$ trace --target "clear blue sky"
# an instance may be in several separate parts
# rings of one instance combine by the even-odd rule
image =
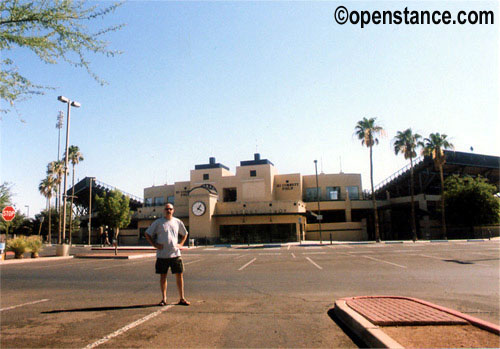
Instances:
[[[1,181],[12,182],[15,204],[24,214],[29,204],[31,217],[45,207],[45,199],[38,192],[38,184],[44,178],[47,164],[57,158],[58,133],[55,124],[59,110],[66,112],[65,106],[56,100],[59,94],[79,101],[83,107],[72,110],[70,144],[78,145],[86,159],[77,167],[77,180],[89,175],[141,198],[145,187],[189,179],[189,171],[214,156],[234,172],[240,161],[251,159],[256,151],[274,163],[279,173],[314,174],[314,158],[326,174],[342,171],[348,173],[361,173],[364,190],[369,188],[369,152],[353,136],[355,124],[364,117],[376,117],[388,133],[374,150],[374,182],[380,182],[407,163],[402,156],[395,156],[391,144],[396,132],[410,127],[425,137],[432,132],[447,133],[458,151],[468,151],[472,145],[475,153],[499,155],[499,2],[186,2],[145,1],[126,3],[113,14],[93,24],[94,29],[117,23],[126,23],[126,28],[106,36],[111,48],[123,51],[122,55],[113,58],[91,55],[92,69],[110,84],[102,87],[84,71],[62,64],[52,66],[40,62],[32,53],[22,50],[8,52],[23,73],[37,83],[54,86],[55,90],[19,103],[17,111],[3,115],[1,123]],[[455,14],[460,10],[494,10],[496,25],[370,25],[363,29],[352,24],[338,25],[332,15],[339,4],[351,10],[404,10],[405,5],[411,9],[448,10]]]

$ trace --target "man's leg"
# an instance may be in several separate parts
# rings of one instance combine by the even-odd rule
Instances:
[[[181,303],[184,305],[189,305],[190,303],[184,297],[184,290],[183,273],[177,273],[175,274],[176,278],[177,287],[180,299],[179,303]]]
[[[162,299],[166,304],[167,300],[167,275],[165,272],[164,274],[160,274],[160,283],[162,295]]]

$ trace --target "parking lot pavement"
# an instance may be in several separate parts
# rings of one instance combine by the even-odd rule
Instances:
[[[486,241],[472,244],[414,244],[291,246],[264,248],[205,247],[184,251],[186,297],[193,303],[190,307],[173,306],[164,310],[156,306],[160,298],[158,277],[154,273],[154,258],[131,260],[89,260],[83,259],[10,265],[0,265],[2,302],[1,347],[17,347],[21,338],[25,347],[132,347],[137,346],[168,347],[355,347],[360,344],[346,335],[330,315],[336,299],[367,295],[394,295],[425,299],[498,324],[499,312],[498,276],[499,258],[499,243]],[[171,304],[178,300],[174,279],[169,275],[168,299]]]

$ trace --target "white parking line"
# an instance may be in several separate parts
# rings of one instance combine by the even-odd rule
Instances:
[[[243,257],[248,256],[245,254],[241,254],[243,255],[240,255],[234,258],[235,260]]]
[[[34,301],[17,305],[5,308],[0,309],[0,312],[3,311],[9,310],[20,307],[24,306],[29,305],[35,304],[48,301],[50,299],[43,299],[35,301]]]
[[[216,251],[220,250],[220,248],[206,248],[205,251]]]
[[[392,265],[402,268],[406,268],[404,269],[408,268],[405,266],[390,262],[386,261],[371,257],[367,256],[362,256],[362,257],[373,260],[380,262],[381,262]]]
[[[295,254],[293,253],[291,253],[292,257],[295,258],[296,258]]]
[[[314,262],[310,257],[306,257],[307,260],[319,269],[322,270],[323,268]]]
[[[287,248],[287,250],[289,250],[291,246],[290,243]]]
[[[432,256],[427,255],[423,254],[418,254],[418,256],[420,256],[433,259],[440,260],[444,260],[443,258]]]
[[[354,247],[347,245],[327,245],[326,247],[334,249],[343,248],[351,249]]]
[[[443,258],[437,257],[421,254],[419,254],[419,256],[435,259],[443,261],[450,261],[453,259],[449,258]],[[478,263],[472,262],[469,263],[474,265],[481,266],[489,267],[490,265]],[[466,260],[465,262],[467,262]],[[469,264],[468,262],[467,264]]]
[[[119,265],[108,266],[96,268],[93,269],[95,270],[101,270],[120,267],[125,267],[130,265],[134,265],[140,263],[147,262],[151,262],[151,260],[140,260],[142,261],[131,262],[133,263],[124,264],[120,263]]]
[[[257,259],[255,258],[253,258],[253,259],[238,269],[240,271],[242,270],[252,263]]]
[[[70,263],[68,262],[66,263],[50,264],[39,266],[32,266],[30,265],[29,269],[31,270],[36,269],[40,269],[52,267],[64,267],[87,263],[95,262],[98,260],[92,259],[87,259],[89,260],[84,260]],[[74,260],[73,258],[72,261]]]
[[[183,264],[186,265],[187,265],[195,263],[204,260],[202,259],[204,258],[192,261],[185,263]]]
[[[149,320],[150,319],[155,317],[173,307],[173,305],[168,305],[159,310],[152,313],[123,327],[112,333],[85,347],[85,349],[89,349],[94,348],[108,341],[113,338],[118,336],[135,327]]]

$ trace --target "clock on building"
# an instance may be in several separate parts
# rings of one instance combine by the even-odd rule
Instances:
[[[201,216],[205,213],[206,209],[204,202],[200,201],[196,201],[192,206],[192,210],[193,214],[197,216]]]

